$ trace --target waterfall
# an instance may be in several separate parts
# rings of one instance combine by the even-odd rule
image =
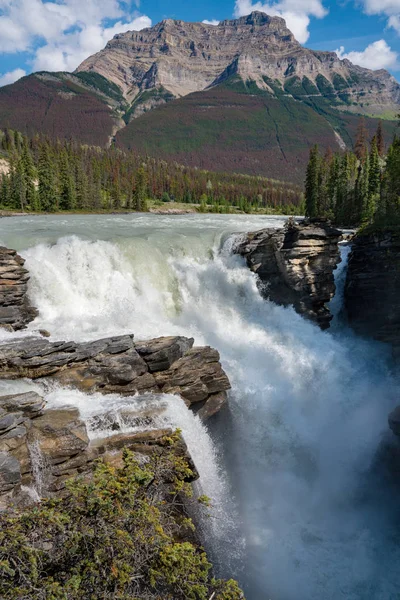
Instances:
[[[33,485],[30,487],[33,493],[33,497],[40,498],[45,494],[49,480],[49,464],[42,452],[39,442],[36,440],[28,444],[28,449],[30,458],[33,481]]]
[[[30,294],[41,315],[30,327],[49,329],[55,339],[88,339],[129,332],[139,338],[180,334],[194,337],[197,345],[209,344],[220,351],[222,363],[233,385],[228,408],[206,428],[177,400],[164,399],[168,407],[160,418],[180,427],[201,473],[200,484],[216,493],[216,505],[237,525],[209,535],[209,541],[235,533],[240,547],[246,546],[243,571],[237,573],[249,600],[269,598],[276,600],[391,600],[398,597],[400,584],[397,508],[390,485],[370,468],[387,428],[387,415],[399,400],[399,382],[391,375],[389,350],[380,344],[361,339],[348,330],[345,324],[326,332],[296,314],[291,307],[283,308],[260,298],[256,276],[247,269],[242,259],[229,253],[230,234],[277,224],[267,218],[250,221],[232,217],[167,218],[157,221],[142,215],[139,220],[118,218],[75,219],[69,227],[50,220],[45,239],[40,233],[23,253],[32,276]],[[52,400],[78,404],[91,404],[93,411],[100,411],[104,397],[77,398],[76,392],[58,390]],[[235,541],[226,547],[216,544],[223,563],[228,564]],[[110,411],[126,399],[106,397]]]

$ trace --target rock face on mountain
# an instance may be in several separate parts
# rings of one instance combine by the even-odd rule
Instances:
[[[26,324],[33,320],[37,314],[35,309],[31,306],[27,297],[27,283],[29,279],[29,275],[27,270],[23,268],[25,261],[13,250],[4,247],[0,247],[0,327],[2,327],[16,330],[24,328]]]
[[[399,230],[377,231],[356,236],[349,259],[345,291],[345,305],[350,324],[359,334],[369,336],[392,345],[394,354],[400,357],[400,234]]]
[[[230,383],[220,364],[218,352],[210,347],[192,347],[194,339],[182,337],[166,337],[140,342],[134,342],[133,334],[86,343],[64,342],[51,342],[45,339],[31,338],[18,339],[0,346],[0,379],[8,379],[29,378],[33,379],[50,378],[64,385],[72,386],[86,392],[118,393],[124,395],[132,395],[146,392],[179,394],[189,406],[194,405],[208,413],[208,406],[215,407],[216,400],[221,407],[221,394],[226,401],[226,391],[230,389]]]
[[[44,496],[48,497],[65,493],[65,481],[75,476],[86,476],[91,472],[95,460],[101,458],[114,466],[121,466],[123,448],[128,448],[140,457],[153,452],[163,452],[166,446],[165,437],[172,434],[171,429],[158,429],[148,420],[149,430],[131,433],[116,433],[90,440],[86,425],[75,408],[50,409],[46,408],[46,403],[37,393],[29,392],[16,395],[0,397],[0,511],[12,506],[22,508]],[[196,477],[197,471],[188,453],[185,443],[182,439],[178,451],[186,456]],[[131,418],[140,418],[140,413],[132,411]]]
[[[260,277],[260,292],[267,298],[279,304],[292,305],[298,313],[315,322],[323,329],[328,329],[332,316],[326,305],[334,296],[335,286],[333,272],[340,260],[340,255],[338,243],[342,233],[325,222],[296,223],[291,222],[282,230],[267,229],[248,234],[236,249],[237,253],[244,256],[250,269]]]
[[[347,95],[350,101],[360,103],[368,90],[368,113],[374,112],[381,107],[392,108],[400,101],[400,86],[388,72],[383,70],[375,72],[355,66],[347,60],[340,60],[334,52],[322,52],[305,49],[295,39],[282,18],[269,16],[264,13],[256,11],[245,17],[220,22],[218,26],[167,19],[152,27],[138,32],[132,31],[116,35],[103,50],[86,60],[78,67],[77,72],[93,72],[98,73],[119,86],[127,100],[131,102],[150,90],[157,90],[157,103],[166,102],[164,91],[173,97],[180,97],[219,84],[233,76],[238,76],[244,81],[253,81],[259,87],[275,95],[277,86],[282,90],[290,79],[292,85],[308,83],[310,96],[329,94],[340,102],[340,96]]]

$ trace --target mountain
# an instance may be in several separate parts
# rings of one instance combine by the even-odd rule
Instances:
[[[386,135],[392,136],[400,101],[400,84],[385,70],[373,71],[356,66],[347,60],[340,60],[335,53],[309,50],[300,45],[281,18],[254,11],[249,16],[222,22],[217,26],[166,19],[152,28],[116,35],[103,50],[83,62],[74,73],[38,73],[24,78],[12,85],[0,89],[0,127],[16,128],[27,132],[42,131],[52,136],[74,137],[87,144],[106,145],[113,141],[117,146],[135,149],[150,155],[202,168],[257,174],[298,182],[302,181],[310,146],[316,143],[335,150],[353,145],[360,113],[364,115],[371,135],[376,129],[378,116],[383,117]]]
[[[278,94],[277,88],[286,93],[328,97],[332,103],[352,111],[363,109],[370,114],[397,110],[397,106],[400,101],[400,86],[390,74],[384,70],[374,72],[354,65],[348,60],[340,60],[334,52],[322,52],[306,49],[298,43],[282,18],[269,16],[257,10],[246,17],[221,22],[218,26],[167,19],[151,28],[136,32],[129,32],[117,35],[106,45],[105,49],[84,61],[78,68],[77,72],[96,72],[118,85],[127,100],[134,104],[133,117],[142,102],[149,103],[149,92],[153,92],[152,103],[164,102],[172,97],[181,97],[220,84],[233,76],[255,83],[258,89],[264,90],[274,96]]]
[[[121,90],[114,84],[96,73],[82,73],[78,74],[41,72],[25,77],[13,84],[0,88],[0,128],[9,128],[21,131],[31,136],[38,132],[54,137],[67,138],[72,137],[86,144],[104,146],[109,144],[114,134],[124,123],[121,117],[126,106]]]

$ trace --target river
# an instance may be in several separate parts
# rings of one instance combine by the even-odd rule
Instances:
[[[260,298],[256,278],[245,266],[242,258],[231,254],[233,234],[283,225],[284,217],[216,215],[43,216],[0,219],[0,243],[19,250],[31,274],[30,296],[40,315],[28,330],[48,329],[54,339],[88,340],[115,334],[134,333],[137,338],[181,334],[194,337],[197,345],[208,344],[220,350],[222,363],[233,385],[228,407],[206,429],[178,399],[168,401],[170,423],[180,426],[199,467],[201,488],[215,501],[215,520],[208,530],[207,543],[221,573],[237,576],[249,600],[392,600],[400,598],[400,543],[398,490],[376,465],[376,453],[387,430],[387,415],[399,400],[399,382],[393,377],[388,347],[358,338],[340,318],[345,262],[338,271],[338,296],[331,306],[337,316],[330,331],[323,332],[288,308],[281,307]],[[76,404],[85,417],[130,400],[96,395],[92,398],[70,390],[46,389],[49,405]],[[0,382],[0,392],[32,387],[30,382]]]

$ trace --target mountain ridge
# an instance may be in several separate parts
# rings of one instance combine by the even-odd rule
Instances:
[[[201,23],[189,23],[178,20],[166,19],[150,28],[118,34],[108,42],[104,49],[87,59],[77,68],[76,72],[96,72],[118,85],[128,103],[136,102],[140,95],[151,90],[163,89],[176,98],[208,89],[234,75],[241,77],[244,81],[253,80],[258,87],[274,96],[276,92],[270,83],[279,84],[284,91],[286,83],[294,77],[300,80],[307,79],[314,95],[330,95],[341,110],[363,112],[363,101],[368,87],[368,111],[373,114],[393,110],[400,101],[400,85],[390,73],[384,70],[373,71],[354,65],[347,59],[340,59],[335,52],[316,51],[305,48],[296,40],[283,18],[269,16],[261,11],[254,11],[250,15],[237,19],[221,21],[218,26]],[[149,109],[166,101],[161,96]],[[135,117],[135,110],[129,117]]]
[[[35,73],[0,89],[0,127],[18,130],[31,136],[39,132],[54,138],[73,138],[82,143],[94,146],[114,145],[192,167],[262,176],[298,183],[303,181],[310,147],[317,143],[322,149],[343,150],[354,146],[359,116],[363,113],[371,138],[377,127],[376,115],[384,117],[384,128],[388,141],[395,129],[395,116],[399,112],[400,85],[386,70],[370,71],[339,58],[335,53],[310,50],[300,45],[282,19],[256,11],[245,17],[223,21],[217,26],[168,19],[144,30],[118,34],[98,53],[85,60],[74,73]]]

